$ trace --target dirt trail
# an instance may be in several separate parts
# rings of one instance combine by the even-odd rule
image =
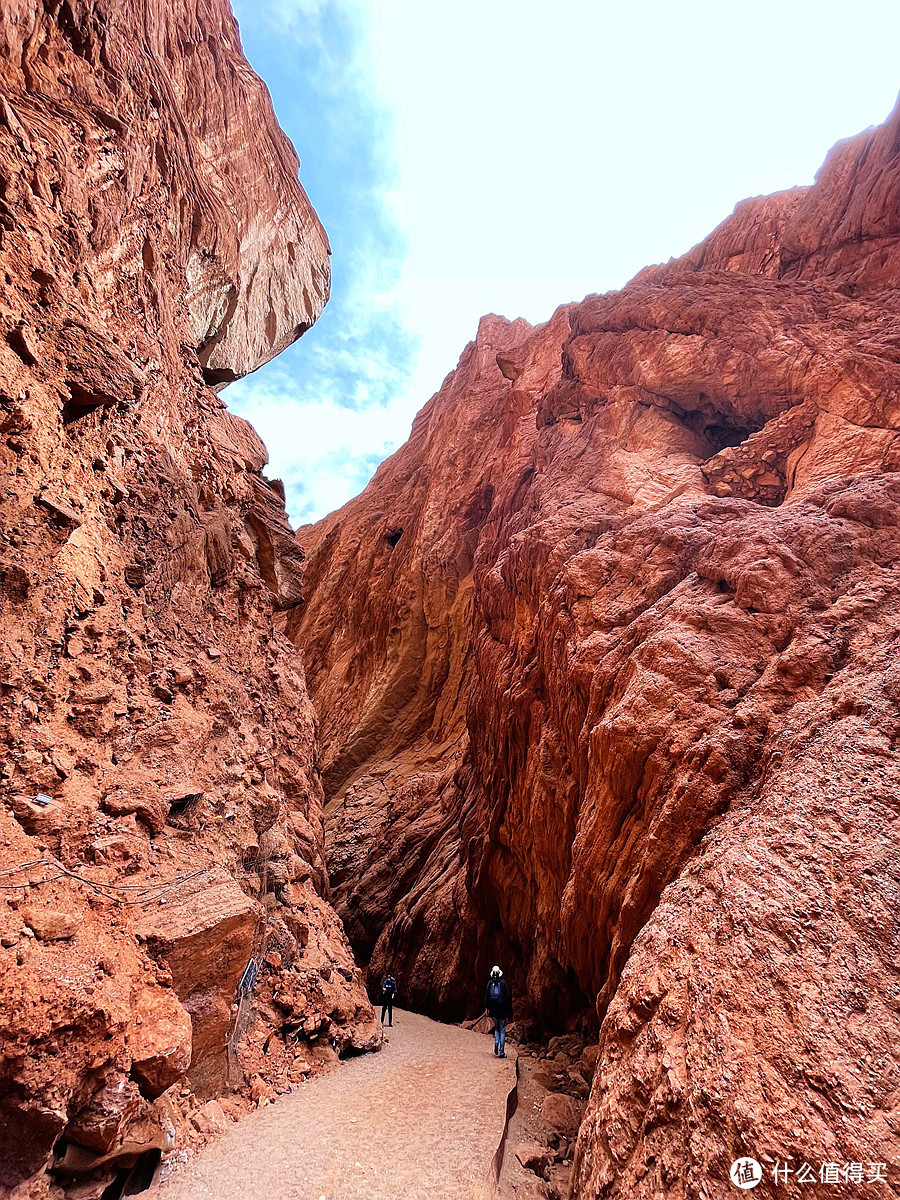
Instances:
[[[515,1084],[515,1059],[499,1060],[493,1056],[491,1038],[396,1009],[394,1027],[387,1030],[384,1050],[345,1063],[327,1075],[309,1080],[274,1104],[250,1114],[223,1137],[160,1184],[159,1200],[417,1200],[471,1200],[489,1195],[488,1174],[505,1125],[507,1095]]]

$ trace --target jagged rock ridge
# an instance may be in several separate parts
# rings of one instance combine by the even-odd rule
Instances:
[[[390,965],[413,1004],[452,1018],[474,1011],[489,964],[503,961],[526,1021],[599,1029],[600,1055],[576,1164],[577,1196],[731,1196],[730,1161],[746,1153],[772,1163],[898,1162],[896,897],[900,880],[897,827],[900,514],[900,110],[882,126],[834,148],[812,187],[748,202],[686,258],[644,271],[624,290],[563,307],[542,327],[488,316],[442,388],[417,417],[409,442],[385,463],[362,495],[297,537],[307,553],[305,600],[281,619],[303,651],[321,731],[329,861],[337,906],[355,948],[375,976]],[[866,1165],[859,1195],[886,1195]]]
[[[313,323],[329,295],[328,244],[297,177],[297,157],[275,121],[268,95],[243,58],[234,20],[225,1],[19,0],[0,11],[0,227],[5,285],[0,302],[0,457],[4,478],[0,527],[0,1026],[0,1193],[33,1197],[56,1185],[85,1197],[118,1188],[131,1163],[151,1165],[185,1122],[207,1131],[223,1114],[197,1104],[246,1079],[260,1097],[349,1047],[373,1045],[374,1017],[339,924],[328,904],[313,718],[298,653],[271,626],[272,608],[297,602],[301,558],[284,511],[281,485],[265,479],[266,450],[250,426],[229,414],[210,387],[253,370]]]

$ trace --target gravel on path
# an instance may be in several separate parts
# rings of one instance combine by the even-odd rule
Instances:
[[[346,1061],[329,1073],[309,1080],[271,1105],[253,1112],[154,1189],[161,1200],[479,1200],[491,1194],[490,1166],[504,1130],[507,1096],[515,1085],[515,1060],[494,1058],[491,1038],[395,1008],[395,1025],[385,1029],[385,1047],[379,1052]]]

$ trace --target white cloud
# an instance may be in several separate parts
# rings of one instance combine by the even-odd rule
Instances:
[[[252,423],[269,448],[270,462],[267,473],[285,481],[290,517],[298,525],[335,509],[363,488],[380,461],[406,440],[413,414],[404,396],[390,402],[348,409],[342,396],[331,394],[298,403],[295,386],[288,375],[255,384],[248,380],[240,402],[229,405]]]

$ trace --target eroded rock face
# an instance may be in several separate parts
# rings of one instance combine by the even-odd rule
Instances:
[[[340,1046],[372,1044],[374,1020],[338,923],[328,907],[313,718],[298,654],[271,626],[272,607],[297,599],[300,554],[290,534],[277,484],[264,479],[267,452],[250,426],[229,414],[208,384],[239,376],[278,352],[314,320],[328,296],[328,243],[297,179],[297,157],[275,122],[267,93],[241,55],[236,25],[224,0],[18,2],[0,12],[0,239],[5,280],[0,299],[0,658],[0,1012],[0,1189],[40,1193],[55,1146],[70,1145],[57,1177],[65,1185],[164,1147],[174,1094],[183,1116],[193,1102],[184,1073],[202,1098],[243,1077],[242,1060],[276,1088]],[[271,999],[289,990],[300,1032]]]
[[[286,615],[285,630],[304,650],[323,743],[329,853],[338,911],[373,976],[391,966],[411,1002],[452,1018],[476,1011],[491,962],[503,963],[522,1017],[550,1027],[600,1028],[597,1067],[575,1167],[578,1197],[730,1196],[729,1164],[744,1153],[778,1163],[898,1162],[896,926],[891,916],[900,884],[897,820],[899,722],[893,644],[900,635],[900,303],[896,289],[900,113],[882,127],[834,150],[814,187],[748,203],[685,259],[645,271],[624,290],[560,309],[543,327],[486,317],[455,371],[417,417],[409,443],[384,464],[362,496],[298,536],[308,555],[304,603]],[[861,1196],[888,1194],[872,1181],[857,1185]]]
[[[0,50],[5,64],[0,114],[11,171],[4,196],[7,233],[14,233],[24,203],[37,236],[24,236],[31,293],[43,289],[43,308],[17,334],[25,355],[44,362],[50,353],[76,360],[75,370],[95,372],[111,384],[108,363],[88,365],[78,350],[102,344],[104,358],[117,354],[103,330],[108,316],[139,312],[149,324],[180,335],[197,356],[210,382],[223,383],[247,373],[285,348],[316,320],[327,298],[330,280],[327,238],[297,179],[297,156],[275,120],[267,90],[245,63],[230,6],[220,0],[178,0],[174,5],[142,0],[101,5],[89,0],[43,6],[19,0],[0,16]],[[77,293],[56,306],[60,259],[78,268]],[[146,347],[121,359],[126,372],[140,358],[145,368],[154,351]],[[181,293],[172,294],[170,272],[177,262]],[[78,403],[97,403],[89,382]]]

